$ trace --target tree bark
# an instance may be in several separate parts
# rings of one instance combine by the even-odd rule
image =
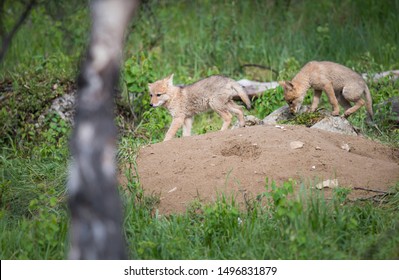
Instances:
[[[124,32],[138,3],[133,0],[98,0],[91,3],[92,23],[91,37],[86,59],[82,66],[80,75],[78,79],[78,96],[74,130],[72,134],[71,145],[72,160],[68,184],[69,198],[69,206],[71,214],[71,228],[70,232],[71,246],[69,259],[127,259],[122,229],[123,220],[121,204],[117,188],[115,156],[116,152],[116,137],[117,131],[114,123],[113,108],[113,96],[118,82],[120,62],[124,38]]]

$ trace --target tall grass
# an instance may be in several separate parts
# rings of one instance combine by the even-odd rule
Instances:
[[[301,65],[310,60],[331,60],[354,67],[359,71],[373,71],[377,69],[364,68],[362,59],[368,54],[375,59],[375,63],[389,69],[399,67],[397,47],[399,42],[398,30],[399,26],[396,15],[399,10],[399,1],[379,1],[375,0],[361,1],[286,1],[287,5],[280,1],[192,1],[188,2],[150,1],[151,9],[156,20],[151,20],[145,12],[138,17],[136,29],[130,34],[129,49],[135,50],[146,47],[146,41],[157,42],[151,51],[158,54],[157,68],[161,77],[173,72],[177,72],[177,77],[196,77],[206,75],[206,69],[216,67],[221,73],[237,77],[243,75],[240,66],[247,63],[254,63],[268,66],[281,71],[287,59],[294,57]],[[160,39],[156,41],[142,34],[151,30],[151,35]]]
[[[157,55],[155,74],[160,77],[176,71],[178,80],[196,79],[205,75],[212,68],[216,68],[221,73],[235,77],[243,76],[241,65],[251,63],[269,66],[279,71],[283,70],[285,62],[293,56],[301,65],[310,60],[332,60],[355,68],[359,71],[376,71],[370,67],[382,66],[386,69],[399,68],[398,34],[399,26],[396,16],[399,11],[399,0],[381,1],[377,0],[299,1],[209,1],[205,0],[193,1],[166,1],[150,0],[143,3],[134,23],[129,31],[126,48],[127,58],[143,49]],[[40,5],[34,9],[27,24],[22,27],[13,42],[4,62],[0,67],[2,75],[27,65],[35,68],[46,67],[49,60],[64,58],[65,62],[62,67],[69,75],[75,73],[79,58],[88,39],[87,34],[90,22],[88,18],[88,8],[86,4],[78,1],[71,4],[62,1],[56,5]],[[17,3],[7,2],[9,14],[5,19],[5,26],[10,29],[21,8]]]
[[[0,230],[1,234],[0,243],[0,259],[60,259],[65,258],[65,251],[67,247],[67,235],[68,219],[65,201],[65,162],[59,162],[49,159],[38,159],[32,160],[21,158],[9,158],[3,153],[0,157]]]
[[[394,259],[398,257],[399,248],[398,227],[399,217],[396,211],[399,200],[397,190],[389,199],[383,200],[385,207],[381,208],[369,201],[363,202],[349,202],[346,198],[337,194],[332,200],[326,200],[320,194],[308,193],[288,200],[286,195],[292,195],[292,182],[288,182],[281,186],[273,186],[271,192],[265,192],[264,196],[265,208],[260,201],[255,201],[250,208],[244,211],[235,204],[234,198],[220,197],[214,204],[204,205],[198,202],[189,207],[186,213],[181,215],[160,216],[153,212],[147,201],[135,200],[134,196],[125,196],[126,210],[125,227],[130,246],[130,257],[141,259]]]

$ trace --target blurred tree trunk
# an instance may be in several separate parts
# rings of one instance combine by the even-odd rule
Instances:
[[[92,25],[91,36],[86,58],[83,64],[78,81],[78,97],[74,128],[71,140],[71,149],[73,160],[70,169],[68,188],[69,194],[69,205],[71,213],[71,228],[70,232],[71,246],[69,258],[74,259],[127,259],[122,228],[123,221],[121,204],[117,188],[115,156],[116,152],[116,130],[113,113],[115,88],[118,84],[119,70],[124,38],[124,32],[138,3],[133,0],[97,0],[92,3],[91,9],[92,15]]]

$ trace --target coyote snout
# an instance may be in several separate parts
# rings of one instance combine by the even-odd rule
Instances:
[[[280,84],[284,89],[284,98],[288,105],[291,113],[294,114],[298,113],[301,107],[304,98],[304,94],[303,96],[299,96],[297,91],[295,91],[294,86],[290,81],[285,81],[287,82],[280,82]]]
[[[247,106],[248,110],[251,106],[249,98],[241,86],[235,81],[229,78],[217,75],[208,77],[193,84],[181,87],[173,85],[173,74],[166,78],[149,84],[150,98],[151,96],[150,106],[155,107],[163,106],[167,108],[172,116],[172,123],[165,137],[164,141],[172,139],[180,127],[183,126],[183,136],[187,136],[191,135],[192,120],[194,115],[207,110],[212,109],[221,116],[224,122],[221,130],[227,129],[232,120],[232,114],[236,115],[241,127],[245,126],[244,114],[241,108],[232,99],[237,93]]]
[[[163,105],[167,100],[167,98],[163,99],[161,99],[162,95],[161,94],[157,94],[153,96],[151,93],[150,97],[151,96],[150,106],[153,107],[158,107]]]

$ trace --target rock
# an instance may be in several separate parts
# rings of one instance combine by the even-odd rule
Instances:
[[[391,122],[394,126],[399,127],[399,96],[394,96],[380,103],[375,107],[377,107],[375,116],[378,117],[378,115],[383,115],[384,121]]]
[[[250,115],[246,116],[244,116],[245,124],[247,126],[262,125],[263,123],[263,121],[254,116]],[[237,120],[236,122],[232,127],[231,129],[234,129],[239,128],[239,123]]]
[[[316,185],[316,188],[320,190],[324,188],[335,188],[339,186],[338,184],[338,180],[336,179],[330,180],[332,179],[330,179],[323,181],[323,182]]]
[[[280,129],[284,131],[285,131],[287,130],[283,127],[285,126],[275,125],[275,127]]]
[[[356,136],[358,135],[356,131],[352,125],[351,125],[347,119],[337,116],[327,116],[321,120],[311,127],[311,129],[319,129],[332,132]]]
[[[349,144],[345,143],[342,143],[341,148],[342,149],[348,152],[349,152],[351,148],[350,148]]]
[[[349,135],[357,136],[358,134],[353,126],[349,122],[346,118],[338,117],[333,116],[327,111],[322,110],[321,113],[326,116],[321,120],[312,126],[310,127],[313,128]],[[264,124],[270,124],[275,125],[279,122],[287,120],[293,117],[289,110],[288,105],[286,105],[276,110],[264,118],[263,121]],[[302,106],[298,114],[299,114],[309,111],[309,106]],[[276,126],[277,128],[282,127],[280,126]]]
[[[38,122],[35,127],[40,127],[43,123],[45,119],[46,116],[51,113],[55,113],[59,115],[62,119],[69,123],[73,125],[73,118],[75,110],[75,92],[70,92],[72,93],[67,93],[58,98],[54,99],[51,106],[46,112],[39,116],[38,121]]]
[[[263,123],[263,121],[254,116],[250,115],[244,117],[246,126],[262,125]]]
[[[289,143],[291,144],[290,145],[291,149],[299,149],[303,148],[304,144],[303,142],[299,141],[293,141]]]

